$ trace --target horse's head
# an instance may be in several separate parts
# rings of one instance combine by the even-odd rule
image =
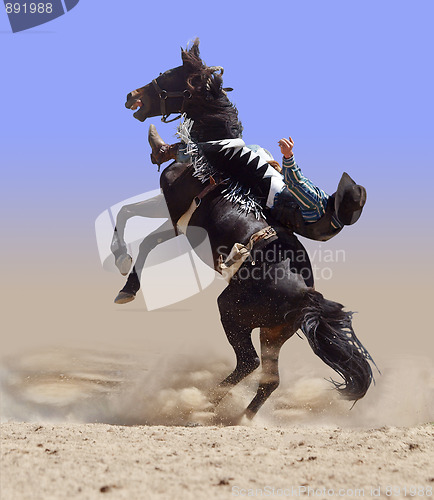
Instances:
[[[199,41],[197,38],[189,50],[181,50],[183,65],[166,71],[162,73],[150,83],[128,94],[126,103],[126,107],[133,110],[137,110],[133,116],[137,119],[143,122],[147,118],[161,115],[165,119],[169,115],[173,113],[180,113],[185,111],[187,101],[191,99],[192,95],[188,82],[192,73],[201,69],[204,65],[199,55]]]
[[[142,122],[147,118],[161,115],[163,118],[173,113],[179,113],[184,107],[184,101],[192,97],[186,87],[186,75],[184,66],[180,66],[169,70],[165,72],[148,84],[128,94],[125,106],[130,109],[137,110],[133,116]]]
[[[142,122],[150,117],[161,116],[164,122],[171,113],[186,113],[195,120],[200,120],[202,115],[210,113],[214,115],[219,112],[219,108],[233,107],[226,95],[227,89],[222,88],[222,82],[223,67],[207,67],[200,58],[199,49],[199,40],[196,39],[190,49],[186,50],[181,49],[182,65],[164,72],[145,86],[135,90],[127,95],[126,108],[136,110],[133,116]]]

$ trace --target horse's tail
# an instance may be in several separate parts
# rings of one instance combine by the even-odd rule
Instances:
[[[306,337],[314,353],[343,378],[344,382],[331,381],[335,387],[347,400],[358,400],[364,396],[373,380],[373,373],[369,362],[375,363],[370,355],[358,339],[352,327],[352,312],[345,312],[341,304],[326,299],[319,293],[310,289],[307,293],[307,303],[302,312],[301,330]]]

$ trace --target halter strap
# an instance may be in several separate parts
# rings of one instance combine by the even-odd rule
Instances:
[[[156,79],[152,80],[152,84],[160,100],[160,111],[162,116],[161,121],[168,123],[176,120],[180,118],[184,110],[184,105],[186,100],[190,99],[192,96],[188,89],[181,91],[167,91],[161,88],[158,83]],[[170,120],[166,120],[171,113],[167,113],[166,106],[166,100],[170,98],[179,98],[182,97],[183,101],[180,112],[180,115]]]

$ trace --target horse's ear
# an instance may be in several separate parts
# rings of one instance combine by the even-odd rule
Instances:
[[[193,43],[193,44],[190,48],[185,50],[181,48],[181,55],[184,66],[190,66],[195,67],[198,63],[203,64],[200,58],[199,45],[199,40],[200,39],[196,38]]]
[[[193,44],[189,50],[190,54],[194,56],[195,58],[200,59],[199,42],[200,44],[199,38],[196,38],[193,42]]]

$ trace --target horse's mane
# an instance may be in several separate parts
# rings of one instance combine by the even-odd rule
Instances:
[[[187,87],[192,96],[185,105],[185,113],[195,122],[191,133],[193,140],[200,142],[241,137],[243,128],[238,118],[238,109],[231,103],[222,87],[223,81],[222,77],[223,67],[209,67],[201,60],[199,50],[199,40],[195,39],[190,49],[182,51],[182,58],[186,75]]]

